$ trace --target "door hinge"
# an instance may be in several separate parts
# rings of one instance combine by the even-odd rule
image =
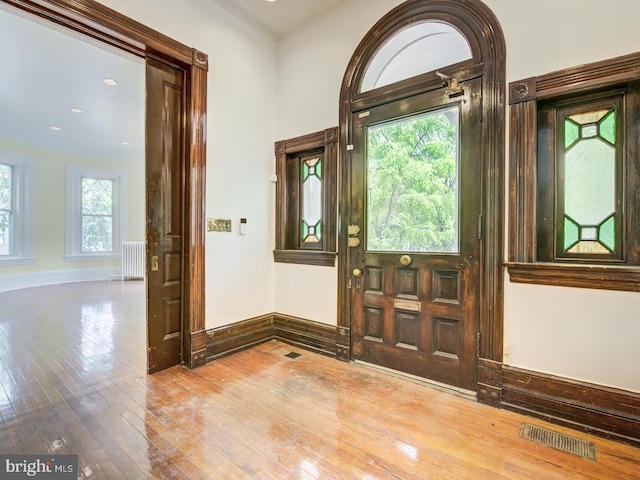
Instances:
[[[480,356],[480,349],[481,337],[481,333],[479,332],[477,332],[476,339],[476,354],[479,359]]]
[[[478,215],[477,226],[477,236],[478,240],[482,240],[482,214],[480,214]]]

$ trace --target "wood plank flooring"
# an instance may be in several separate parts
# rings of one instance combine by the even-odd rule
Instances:
[[[144,284],[140,282],[99,282],[34,288],[0,294],[0,454],[78,454],[81,479],[359,479],[363,480],[384,479],[640,479],[640,450],[508,412],[497,410],[356,364],[346,364],[274,341],[222,359],[193,371],[178,366],[151,376],[145,375],[145,337]],[[593,462],[519,438],[523,421],[596,443],[598,462]],[[292,351],[303,354],[294,360],[283,356]]]

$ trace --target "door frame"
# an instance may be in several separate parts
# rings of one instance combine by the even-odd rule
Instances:
[[[205,142],[208,58],[206,54],[183,44],[93,0],[0,0],[4,3],[36,16],[146,59],[151,58],[176,66],[184,71],[186,81],[182,131],[185,142],[185,159],[181,173],[183,188],[184,214],[182,218],[182,227],[184,234],[182,258],[182,278],[184,286],[182,308],[183,355],[182,362],[191,369],[206,362],[206,349],[204,288],[205,202],[205,177],[206,157]]]
[[[359,93],[360,83],[368,65],[380,46],[394,33],[410,24],[420,20],[439,20],[455,25],[468,40],[473,53],[473,59],[441,70],[448,74],[454,69],[459,79],[482,77],[482,142],[481,151],[483,162],[482,187],[483,230],[481,244],[479,333],[477,393],[479,401],[493,405],[500,405],[500,391],[496,377],[501,370],[503,350],[504,244],[505,112],[505,41],[499,22],[491,10],[479,0],[458,1],[454,0],[408,0],[389,12],[367,33],[356,49],[347,67],[341,87],[339,120],[340,132],[340,175],[339,220],[338,298],[337,357],[345,362],[351,360],[351,306],[348,292],[349,268],[348,227],[351,215],[351,173],[349,147],[351,143],[350,120],[352,112],[389,102],[441,87],[443,81],[425,74],[365,93]]]

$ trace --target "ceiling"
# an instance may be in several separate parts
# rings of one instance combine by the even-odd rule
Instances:
[[[145,66],[142,59],[26,14],[0,2],[0,136],[50,150],[117,160],[144,161]],[[264,0],[193,0],[203,3],[212,2],[239,21],[272,38],[277,38],[303,21],[344,0],[278,0],[271,2]],[[104,82],[105,77],[118,80],[118,86],[108,86]],[[74,108],[82,109],[82,113],[73,113]]]
[[[39,23],[14,10],[0,9],[0,136],[51,150],[123,160],[144,160],[144,127],[145,69],[143,60],[114,49],[108,50],[101,44],[88,43],[87,39],[50,24]],[[118,86],[108,86],[104,82],[105,77],[118,80]],[[71,108],[79,108],[83,113],[74,113]]]
[[[273,1],[261,0],[206,0],[215,2],[246,22],[265,33],[277,39],[302,22],[344,0],[277,0]]]

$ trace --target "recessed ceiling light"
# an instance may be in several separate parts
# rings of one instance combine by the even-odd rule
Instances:
[[[75,107],[70,109],[72,110],[71,111],[75,113],[83,113],[83,110],[79,108]]]
[[[268,2],[274,2],[277,0],[265,0]]]
[[[61,127],[55,126],[51,126],[50,129],[56,131],[60,131],[61,129]]]
[[[130,144],[130,142],[124,141],[120,143],[122,143],[122,145],[127,146],[131,145]]]
[[[103,80],[105,84],[112,86],[118,85],[118,82],[115,80],[110,78],[106,78]]]

